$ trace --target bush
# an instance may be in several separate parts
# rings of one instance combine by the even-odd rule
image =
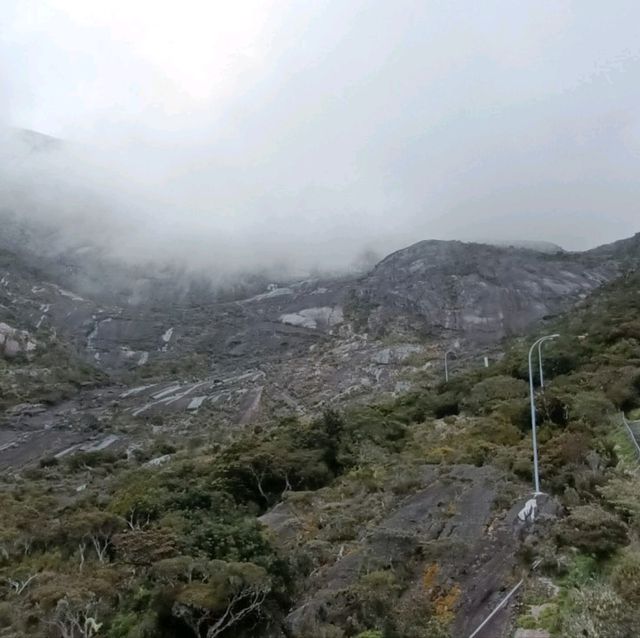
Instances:
[[[84,469],[87,467],[94,468],[104,465],[109,466],[114,464],[119,460],[124,458],[123,454],[117,454],[106,449],[105,451],[85,452],[79,452],[74,454],[68,458],[67,463],[68,468],[72,471],[76,471]]]
[[[628,603],[636,607],[640,607],[640,551],[627,548],[621,554],[613,570],[611,578],[612,584],[617,593]]]
[[[510,400],[502,401],[497,404],[494,409],[494,415],[507,421],[524,432],[530,431],[531,427],[530,403],[528,399],[512,399]]]
[[[269,621],[269,599],[273,586],[268,573],[261,567],[251,563],[238,562],[210,561],[207,571],[207,582],[193,582],[183,586],[176,592],[175,601],[171,609],[173,616],[189,627],[196,636],[209,633],[207,629],[218,625],[229,630],[236,635],[245,635],[242,629],[260,632],[261,626]]]
[[[229,516],[212,518],[200,517],[189,520],[189,527],[186,532],[183,544],[186,551],[191,555],[229,561],[252,562],[267,567],[274,567],[279,565],[273,550],[264,534],[261,526],[255,518],[235,518]]]
[[[369,445],[373,444],[389,451],[400,451],[407,433],[407,425],[395,417],[393,406],[387,409],[379,407],[362,407],[354,408],[346,412],[344,420],[344,426],[341,445],[345,466],[356,462],[359,450],[363,444]]]
[[[578,548],[586,553],[600,557],[609,555],[617,549],[627,544],[628,540],[627,527],[616,517],[597,505],[586,505],[574,508],[570,515],[555,526],[555,534],[560,543]]]
[[[576,466],[584,464],[587,456],[591,448],[592,440],[590,436],[583,432],[579,431],[566,431],[550,439],[543,447],[543,460],[545,467],[558,471],[566,470],[570,472],[574,470]]]
[[[0,602],[0,629],[6,628],[11,626],[13,622],[14,618],[14,613],[13,606],[8,602]]]
[[[463,400],[462,404],[464,408],[476,414],[488,414],[494,409],[497,403],[509,400],[525,398],[527,394],[527,385],[524,381],[505,375],[498,375],[481,381],[474,386],[468,396]]]
[[[606,585],[596,584],[580,590],[572,590],[568,602],[568,610],[562,622],[562,630],[561,637],[566,638],[632,638],[637,635],[636,631],[638,620],[638,613],[621,599],[613,589]]]
[[[636,407],[640,404],[640,372],[637,368],[629,366],[604,366],[599,368],[593,379],[593,385],[603,388],[606,396],[615,406],[619,410],[628,411]]]
[[[588,425],[596,427],[604,425],[609,421],[611,416],[614,412],[615,408],[611,401],[602,393],[598,392],[578,392],[571,399],[570,411],[572,418],[579,420]]]
[[[59,459],[54,456],[48,456],[40,459],[39,464],[39,468],[56,467],[59,463]]]
[[[522,438],[522,434],[520,430],[511,423],[494,417],[479,420],[472,430],[472,434],[480,439],[484,442],[489,442],[494,445],[506,446],[517,445]]]
[[[557,426],[566,426],[569,420],[569,407],[564,397],[557,396],[548,389],[537,401],[537,405],[539,417],[539,424],[545,423]]]
[[[431,403],[430,408],[431,414],[438,419],[439,419],[460,414],[460,407],[458,395],[451,391],[436,396]]]
[[[551,379],[560,375],[568,374],[577,368],[580,362],[582,351],[580,344],[576,339],[566,338],[561,338],[544,346],[544,369],[546,378]]]
[[[391,614],[401,588],[396,576],[391,570],[380,570],[371,572],[361,577],[360,581],[350,589],[350,597],[360,625],[369,626],[380,626],[386,623]]]
[[[640,530],[640,478],[636,476],[628,476],[623,478],[621,477],[611,479],[609,482],[599,489],[600,493],[613,508],[623,516],[625,520]]]

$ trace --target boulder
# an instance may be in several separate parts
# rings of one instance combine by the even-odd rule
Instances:
[[[37,345],[35,341],[31,337],[28,331],[19,330],[5,323],[0,323],[0,355],[8,359],[13,358],[22,353],[27,353],[36,349]]]

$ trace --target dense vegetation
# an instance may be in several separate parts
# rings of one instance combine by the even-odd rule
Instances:
[[[448,384],[429,384],[399,400],[337,412],[330,409],[314,420],[287,419],[211,441],[172,441],[170,447],[140,450],[122,457],[105,452],[72,456],[67,460],[43,459],[39,466],[5,478],[0,493],[0,635],[125,638],[286,635],[283,621],[294,602],[304,596],[309,576],[331,565],[377,521],[419,487],[418,475],[424,464],[494,466],[513,488],[513,497],[525,493],[532,479],[526,357],[530,338],[510,343],[503,359],[490,368],[457,373]],[[640,409],[640,276],[633,274],[607,286],[580,308],[547,327],[563,336],[545,349],[546,391],[537,401],[543,489],[557,500],[558,517],[522,542],[521,563],[529,566],[534,556],[544,558],[540,571],[558,587],[553,597],[532,580],[524,599],[527,604],[548,603],[535,615],[523,607],[520,625],[546,627],[554,636],[630,638],[636,635],[640,597],[640,474],[618,412]],[[307,637],[428,638],[447,636],[459,594],[454,588],[434,593],[435,569],[423,570],[416,589],[416,565],[372,565],[342,591],[343,618],[307,629]],[[296,511],[299,533],[275,535],[259,518],[279,505]],[[502,507],[513,506],[508,493]]]

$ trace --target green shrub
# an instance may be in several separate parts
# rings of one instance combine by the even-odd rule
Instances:
[[[511,399],[498,402],[494,407],[494,415],[499,418],[507,421],[522,431],[526,432],[531,429],[531,421],[530,404],[528,399]]]
[[[613,478],[603,486],[599,488],[599,492],[614,509],[618,512],[632,525],[638,530],[640,530],[640,478],[636,475],[629,475],[624,477],[619,477]]]
[[[611,581],[614,588],[621,597],[628,603],[636,607],[640,607],[640,552],[636,549],[626,548],[619,556],[613,569],[611,577]]]
[[[615,408],[611,401],[601,392],[586,392],[578,392],[570,399],[570,412],[573,419],[579,420],[588,425],[596,427],[606,425],[610,420]]]
[[[607,398],[614,404],[617,409],[627,411],[631,410],[640,404],[640,369],[629,366],[606,366],[598,369],[593,381],[598,387],[602,387]]]
[[[364,627],[381,626],[387,623],[398,595],[401,590],[401,586],[394,572],[390,570],[380,570],[371,572],[361,577],[358,583],[350,589],[351,606],[354,608],[359,624]]]
[[[475,414],[488,414],[495,408],[497,403],[510,400],[524,398],[527,394],[527,385],[524,381],[505,375],[498,375],[482,380],[473,387],[469,395],[463,399],[462,404],[465,409],[470,411]]]
[[[542,454],[545,467],[546,468],[556,471],[564,470],[573,471],[575,467],[584,464],[591,449],[592,439],[587,433],[580,431],[564,431],[550,439],[542,448]]]
[[[77,471],[87,467],[92,468],[103,466],[109,466],[114,464],[125,456],[106,450],[103,451],[85,452],[79,452],[72,455],[67,459],[67,467],[72,471]]]
[[[598,574],[599,568],[599,562],[592,556],[581,554],[576,554],[570,562],[559,563],[559,571],[562,576],[562,584],[567,591],[573,588],[580,589],[595,579]]]
[[[126,613],[119,613],[112,620],[107,634],[108,638],[135,638],[144,636],[142,624],[139,614],[132,612]]]
[[[13,624],[14,618],[14,609],[12,604],[8,602],[0,602],[0,629],[9,627]]]
[[[457,394],[453,392],[445,392],[445,393],[437,395],[431,404],[431,412],[435,418],[439,419],[448,416],[458,415],[460,412],[460,407],[459,398]]]
[[[582,345],[576,339],[569,336],[564,336],[550,343],[545,344],[543,352],[545,377],[549,379],[572,372],[579,366],[584,351]]]
[[[472,435],[488,443],[500,446],[508,446],[517,445],[522,438],[522,434],[520,430],[510,422],[495,417],[489,418],[481,419],[474,423],[472,430]]]
[[[187,553],[194,556],[202,556],[211,559],[240,562],[254,562],[267,568],[281,565],[277,558],[258,521],[252,517],[241,518],[232,516],[222,517],[211,517],[201,516],[189,519],[183,542],[184,549]]]
[[[538,423],[541,425],[546,423],[551,426],[566,426],[569,420],[570,413],[569,406],[565,397],[557,395],[551,390],[547,389],[537,400],[536,406],[538,410]]]
[[[555,529],[556,536],[560,543],[578,548],[586,553],[596,556],[606,556],[628,543],[627,526],[615,516],[595,504],[575,507],[568,517],[556,524]]]
[[[57,466],[59,463],[59,459],[54,456],[48,456],[41,459],[40,458],[39,464],[40,468],[44,468]]]
[[[594,584],[583,589],[573,590],[570,594],[566,611],[562,621],[561,637],[566,638],[633,638],[636,634],[639,618],[636,610],[629,605],[609,586],[602,584]]]
[[[352,464],[357,460],[358,452],[363,444],[375,445],[390,451],[401,451],[407,432],[407,425],[394,417],[393,407],[386,409],[379,407],[363,406],[348,410],[344,417],[344,426],[341,444],[342,454],[344,458],[344,465]]]

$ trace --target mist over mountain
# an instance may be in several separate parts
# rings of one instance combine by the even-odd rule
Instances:
[[[141,159],[134,148],[124,159],[112,151],[75,144],[30,131],[5,129],[0,150],[0,190],[5,240],[17,232],[28,233],[35,253],[92,252],[131,265],[147,264],[149,269],[171,266],[196,272],[220,283],[249,274],[263,273],[275,279],[307,275],[311,272],[336,272],[361,268],[363,263],[371,264],[372,246],[385,247],[390,240],[363,231],[361,237],[350,240],[342,235],[339,227],[331,222],[313,232],[303,219],[248,220],[246,225],[233,211],[214,210],[215,200],[210,201],[198,187],[192,189],[188,175],[183,180],[167,172],[176,169],[174,164],[167,168]]]
[[[121,20],[104,10],[68,0],[46,1],[40,13],[12,0],[7,6],[0,53],[7,92],[0,123],[53,135],[64,142],[36,152],[20,149],[4,133],[0,157],[2,208],[62,231],[56,241],[81,246],[93,242],[128,264],[149,260],[173,261],[209,271],[210,276],[263,269],[297,274],[348,269],[367,252],[381,256],[421,239],[457,239],[467,241],[551,241],[568,250],[582,250],[632,234],[638,215],[638,56],[633,17],[639,11],[633,3],[622,2],[629,19],[612,30],[597,6],[539,4],[522,11],[497,0],[481,10],[408,1],[396,6],[382,1],[326,1],[301,8],[297,3],[246,0],[235,7],[189,0],[182,12],[170,3],[148,18],[145,2],[119,3]]]
[[[321,227],[311,231],[305,221],[292,218],[258,221],[252,229],[234,221],[225,228],[224,218],[193,209],[196,193],[189,191],[178,201],[176,192],[168,196],[167,175],[158,166],[127,170],[136,152],[124,159],[117,154],[21,129],[3,129],[0,149],[0,219],[3,231],[0,243],[5,248],[52,260],[58,257],[80,270],[98,268],[107,263],[113,276],[120,267],[124,278],[129,267],[152,277],[162,273],[206,280],[214,287],[225,288],[254,277],[262,281],[275,280],[289,281],[312,275],[329,275],[365,272],[400,244],[402,232],[383,233],[379,227],[359,226],[353,238],[329,217],[320,216]],[[502,246],[514,246],[552,253],[564,250],[555,243],[528,239],[508,240],[487,237],[482,229],[481,242]]]
[[[0,32],[0,638],[637,638],[640,625],[640,215],[640,4],[627,0],[609,4],[581,1],[291,0],[3,0]]]

